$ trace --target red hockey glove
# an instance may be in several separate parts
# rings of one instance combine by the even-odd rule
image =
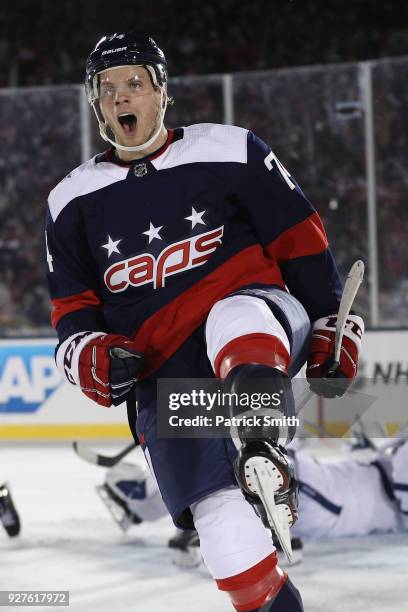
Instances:
[[[351,385],[356,375],[358,366],[358,358],[361,347],[361,341],[364,330],[364,323],[360,316],[352,315],[348,316],[342,341],[339,365],[335,372],[330,372],[333,361],[337,315],[332,315],[318,320],[314,323],[306,372],[311,390],[320,395],[330,398],[337,396],[342,396]]]
[[[142,365],[142,356],[132,341],[125,336],[110,334],[98,336],[89,341],[82,349],[79,356],[78,366],[79,380],[81,389],[85,395],[99,404],[105,406],[118,405],[123,402],[136,383],[138,374]]]

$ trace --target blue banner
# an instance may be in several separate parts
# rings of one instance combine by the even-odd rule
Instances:
[[[19,341],[1,342],[0,347],[0,412],[13,413],[35,413],[45,401],[62,383],[62,378],[56,367],[54,358],[55,340],[48,343],[40,342],[23,342]]]

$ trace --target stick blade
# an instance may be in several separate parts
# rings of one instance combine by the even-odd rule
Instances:
[[[76,454],[84,460],[94,465],[96,465],[109,468],[114,466],[136,446],[136,444],[132,443],[128,446],[121,452],[117,455],[113,456],[108,456],[100,454],[92,450],[90,447],[83,443],[76,441],[73,444],[73,448]]]
[[[73,448],[76,454],[82,459],[92,464],[97,465],[103,465],[103,461],[101,464],[99,455],[85,444],[74,440],[73,444]]]

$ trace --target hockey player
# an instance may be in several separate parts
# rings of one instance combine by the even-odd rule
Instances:
[[[122,530],[126,531],[133,524],[139,524],[144,521],[154,521],[167,515],[167,510],[161,498],[158,487],[146,465],[141,465],[140,462],[134,463],[121,462],[107,471],[104,483],[96,487],[97,492]]]
[[[249,500],[262,511],[260,500],[245,472],[260,458],[280,475],[275,497],[290,523],[296,519],[296,490],[287,459],[278,443],[287,441],[295,432],[276,428],[258,432],[258,439],[251,439],[248,429],[239,431],[242,444],[238,457],[232,440],[158,438],[156,431],[156,388],[158,378],[223,378],[230,389],[244,389],[251,379],[268,380],[268,392],[286,390],[280,408],[284,416],[294,413],[290,379],[308,359],[308,376],[315,381],[326,373],[326,364],[333,351],[335,321],[342,289],[320,218],[294,181],[266,144],[246,129],[209,123],[167,130],[163,121],[168,101],[166,60],[163,53],[149,36],[121,33],[103,37],[89,57],[85,74],[88,99],[97,116],[101,135],[112,147],[71,172],[50,194],[46,232],[49,287],[53,304],[52,322],[58,333],[57,364],[69,382],[79,386],[86,395],[104,407],[119,404],[137,384],[138,415],[135,408],[129,411],[130,428],[136,429],[166,505],[177,527],[198,530],[204,560],[219,589],[228,593],[235,608],[240,611],[297,612],[303,609],[299,592],[278,566],[272,541],[238,486],[233,467],[234,458],[240,486]],[[344,391],[356,374],[363,324],[359,316],[350,316],[337,375]]]
[[[351,452],[349,457],[322,463],[303,450],[289,451],[296,463],[296,474],[299,481],[299,518],[293,529],[294,540],[357,536],[408,530],[408,440],[395,440],[383,440],[382,449],[376,450]],[[127,524],[140,523],[141,519],[151,521],[161,517],[164,513],[158,513],[157,491],[151,478],[138,464],[121,463],[107,471],[103,487],[113,503],[119,504],[129,518]],[[196,531],[178,533],[170,540],[169,547],[178,554],[173,558],[177,564],[195,566],[199,561],[198,551],[199,541]]]
[[[368,535],[375,532],[379,533],[392,532],[408,529],[408,442],[402,440],[386,444],[386,452],[371,452],[359,457],[359,452],[351,453],[350,457],[327,463],[322,463],[302,451],[294,453],[296,472],[300,485],[299,519],[292,532],[299,537],[311,539]]]
[[[0,485],[0,521],[9,536],[14,537],[20,533],[21,526],[20,519],[12,498],[9,485],[6,483]]]

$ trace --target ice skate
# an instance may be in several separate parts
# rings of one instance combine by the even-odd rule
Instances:
[[[252,440],[243,443],[236,462],[237,477],[242,487],[247,500],[253,505],[267,527],[271,528],[275,534],[290,563],[294,563],[294,557],[291,545],[290,529],[297,518],[298,496],[297,485],[292,464],[288,461],[287,456],[283,448],[265,440]]]
[[[168,540],[168,545],[173,563],[181,567],[198,567],[202,562],[202,558],[200,550],[200,543],[198,534],[196,530],[182,531],[178,529],[173,537]]]
[[[95,487],[98,494],[104,504],[107,508],[113,518],[124,533],[134,524],[140,524],[143,520],[130,510],[126,501],[117,495],[113,489],[106,483],[104,483]]]
[[[21,526],[19,516],[12,499],[9,487],[5,482],[4,484],[0,486],[0,520],[2,523],[5,530],[10,537],[16,537],[20,532]]]

